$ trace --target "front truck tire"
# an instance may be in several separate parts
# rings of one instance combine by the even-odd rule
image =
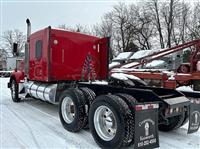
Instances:
[[[85,108],[85,100],[82,91],[78,89],[69,89],[61,93],[61,95],[59,99],[60,102],[59,107],[59,114],[60,120],[62,124],[65,129],[72,132],[76,132],[80,130],[86,125],[87,119]]]
[[[20,102],[19,93],[18,94],[19,88],[19,87],[15,79],[11,79],[10,83],[11,83],[10,89],[11,91],[11,95],[13,102]]]
[[[122,148],[120,147],[127,146],[132,141],[134,136],[133,131],[133,126],[134,128],[133,121],[133,117],[129,108],[125,101],[119,97],[114,95],[100,95],[102,96],[98,96],[92,104],[90,108],[89,115],[89,122],[90,130],[92,134],[94,139],[99,146],[103,148]]]

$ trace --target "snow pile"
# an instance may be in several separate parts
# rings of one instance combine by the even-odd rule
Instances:
[[[141,80],[141,79],[133,75],[124,74],[126,77],[132,80]]]
[[[109,68],[111,69],[112,68],[120,65],[120,62],[111,62],[113,63],[109,64]]]
[[[151,50],[143,50],[135,52],[130,58],[131,59],[140,59],[147,56],[158,52],[162,50],[165,50],[163,49],[153,49]]]
[[[151,50],[143,50],[136,52],[129,58],[132,59],[139,59],[149,55],[151,52]]]
[[[194,91],[191,87],[187,86],[181,86],[175,89],[179,91],[184,91],[193,92]]]
[[[128,64],[122,66],[122,68],[130,68],[140,63],[137,62],[132,62]]]
[[[110,75],[112,76],[110,77],[116,78],[114,79],[125,80],[123,81],[131,79],[132,80],[141,80],[141,79],[133,75],[130,75],[122,73],[114,73]]]
[[[114,73],[110,75],[112,76],[110,77],[112,77],[119,80],[124,80],[124,81],[129,79],[126,77],[125,76],[123,73]]]
[[[112,72],[150,72],[148,73],[155,72],[167,72],[167,69],[142,69],[128,68],[116,68],[112,69]],[[171,74],[174,74],[172,73],[168,72]]]
[[[123,52],[121,53],[116,57],[112,60],[121,60],[128,59],[128,57],[133,53],[131,52]]]
[[[165,64],[166,62],[162,60],[154,60],[151,62],[146,64],[145,67],[150,68],[160,66]]]

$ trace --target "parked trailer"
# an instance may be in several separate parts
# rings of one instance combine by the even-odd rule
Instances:
[[[146,56],[139,59],[140,62],[129,66],[128,65],[132,63],[131,60],[127,63],[116,67],[109,72],[113,73],[117,73],[118,72],[133,75],[138,77],[144,80],[148,85],[153,86],[158,86],[166,88],[176,89],[176,87],[186,85],[192,85],[195,91],[200,91],[200,41],[199,39],[197,40],[191,41],[171,48],[162,50],[151,54]],[[156,71],[151,69],[143,69],[145,70],[139,69],[133,69],[139,66],[144,65],[154,60],[162,58],[176,52],[182,51],[187,48],[191,48],[192,49],[189,61],[188,63],[182,63],[174,73],[167,71],[160,70]],[[178,58],[179,60],[180,58],[180,54]],[[125,64],[127,66],[124,68]]]
[[[99,146],[103,148],[119,148],[132,145],[136,148],[152,148],[159,147],[158,129],[164,131],[168,131],[176,129],[186,123],[189,117],[189,126],[188,133],[192,133],[198,130],[200,123],[200,94],[187,92],[182,93],[172,89],[167,89],[147,87],[135,87],[126,85],[139,81],[132,78],[128,80],[121,76],[116,77],[108,76],[108,62],[109,38],[99,38],[79,33],[66,31],[57,29],[53,29],[48,27],[30,35],[30,22],[27,18],[27,40],[25,52],[25,58],[21,63],[20,67],[12,73],[8,85],[11,90],[11,94],[13,102],[19,102],[27,97],[31,97],[43,100],[55,104],[59,103],[59,115],[61,123],[66,130],[73,132],[77,132],[86,127],[89,127],[94,139]],[[13,52],[17,53],[17,45],[14,44]]]

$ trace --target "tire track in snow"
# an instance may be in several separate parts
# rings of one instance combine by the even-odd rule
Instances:
[[[34,134],[31,128],[25,120],[21,117],[13,110],[8,106],[7,107],[9,110],[10,111],[22,122],[24,123],[24,124],[28,129],[32,137],[34,142],[38,149],[39,147],[40,149],[40,146],[38,142],[37,143],[37,139],[36,139]]]
[[[34,115],[38,115],[37,120],[37,121],[40,121],[40,123],[52,132],[54,132],[54,134],[68,142],[69,142],[75,146],[79,148],[81,148],[82,145],[77,141],[73,141],[76,140],[77,134],[69,132],[63,128],[58,117],[53,116],[47,112],[45,112],[40,108],[42,107],[38,108],[35,105],[34,107],[34,103],[30,102],[23,101],[20,103],[7,103],[6,106],[13,106],[13,107],[16,111],[19,109],[27,109],[33,111],[31,112],[35,111],[46,117],[50,118],[53,123],[55,126],[52,126],[52,124],[50,124],[43,119],[40,119],[41,115],[40,117],[39,114],[32,114],[32,118],[36,120],[36,119],[37,118],[33,117]],[[97,147],[93,145],[95,144],[91,135],[90,132],[83,130],[77,135],[81,135],[78,137],[80,138],[80,136],[83,136],[81,139],[85,139],[85,135],[90,137],[86,137],[88,138],[91,138],[90,141],[86,140],[83,142],[85,142],[85,146],[92,146],[91,148]],[[36,99],[32,101],[34,101],[41,102],[41,106],[43,104],[48,104]],[[64,131],[64,132],[60,130],[58,129],[63,129]],[[58,112],[54,110],[52,110],[55,112]],[[84,137],[82,134],[82,133],[84,133]],[[70,133],[70,137],[69,138],[69,133]],[[58,127],[55,127],[56,125]],[[50,104],[49,106],[51,106]],[[72,136],[74,137],[71,137]],[[91,143],[88,143],[89,142]]]
[[[95,144],[91,135],[89,131],[85,130],[81,131],[79,134],[75,134],[68,132],[62,128],[62,127],[57,116],[53,116],[57,111],[53,109],[48,111],[47,108],[51,108],[51,106],[39,106],[34,102],[30,101],[30,102],[25,101],[20,103],[13,103],[10,95],[10,91],[6,88],[2,87],[2,94],[0,103],[4,106],[13,108],[13,110],[17,112],[22,112],[24,109],[24,112],[29,112],[35,114],[34,116],[39,116],[35,118],[35,121],[40,121],[41,126],[46,126],[48,130],[52,132],[58,136],[53,136],[55,137],[64,138],[67,142],[66,141],[66,146],[61,148],[63,148],[98,148],[97,144]],[[200,149],[200,130],[196,133],[190,135],[186,135],[187,128],[185,126],[175,131],[169,132],[167,133],[159,132],[160,136],[160,149],[173,149],[171,148],[178,149]],[[2,86],[5,86],[6,82],[7,81],[1,81],[3,82]],[[75,143],[78,143],[77,147],[73,142],[72,144],[72,139]],[[24,116],[24,120],[30,120],[25,117]],[[58,142],[58,146],[63,142]],[[40,102],[42,103],[40,104],[48,104],[46,103]],[[50,120],[50,123],[45,121]],[[12,124],[15,121],[11,121]],[[133,146],[132,146],[128,148],[133,148]],[[41,122],[43,123],[42,125]],[[48,148],[50,147],[49,145]]]
[[[48,113],[47,113],[43,111],[38,108],[37,108],[31,104],[27,103],[26,104],[30,106],[32,106],[30,107],[37,111],[55,120],[59,123],[59,126],[57,127],[62,127],[63,128],[60,122],[59,118],[53,116]],[[46,127],[53,131],[62,138],[65,139],[66,139],[66,134],[56,129],[58,128],[50,125],[46,123],[43,122],[45,121],[41,121],[41,123],[46,126],[48,126]],[[89,137],[89,135],[92,140],[94,139],[92,138],[91,133],[86,130],[84,130],[84,129],[80,131],[83,133],[85,133],[83,134]],[[64,129],[64,131],[67,131],[65,132],[74,134],[76,133],[68,132],[68,131]],[[87,143],[89,142],[85,142],[89,145],[92,145]],[[80,133],[78,134],[77,132],[76,134],[80,135]],[[79,144],[77,141],[76,144]],[[68,141],[70,140],[68,139],[67,139]],[[71,141],[74,142],[74,140]]]

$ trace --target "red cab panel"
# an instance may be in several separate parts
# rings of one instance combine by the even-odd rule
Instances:
[[[107,71],[108,61],[107,63],[108,55],[108,45],[109,41],[108,38],[100,38],[79,33],[56,29],[46,28],[35,33],[30,36],[30,52],[29,63],[29,79],[32,80],[50,82],[50,81],[71,80],[103,80],[107,78]]]

